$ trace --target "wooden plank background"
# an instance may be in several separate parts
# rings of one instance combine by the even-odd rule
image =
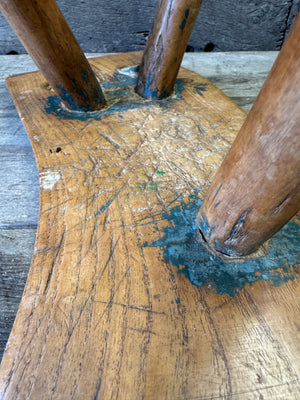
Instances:
[[[38,218],[39,196],[38,175],[34,158],[30,143],[5,84],[5,79],[8,75],[37,70],[27,54],[17,56],[0,56],[0,63],[0,206],[0,360],[10,332],[23,290],[32,255]],[[199,73],[209,79],[246,111],[248,112],[260,89],[275,59],[277,52],[258,52],[242,53],[236,53],[186,54],[182,65]]]
[[[300,7],[300,0],[204,0],[189,43],[189,51],[244,51],[279,50],[294,19]],[[58,3],[84,51],[89,52],[125,52],[143,49],[153,22],[157,0],[135,0],[129,1],[109,0],[57,0]],[[11,52],[24,53],[24,49],[2,15],[0,15],[0,54],[7,54]]]

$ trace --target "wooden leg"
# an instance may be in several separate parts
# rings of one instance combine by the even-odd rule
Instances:
[[[202,0],[162,0],[160,5],[157,11],[153,30],[149,37],[144,53],[139,73],[137,88],[137,92],[142,96],[146,98],[162,99],[171,95],[182,59],[202,2]]]
[[[300,209],[300,14],[295,23],[259,95],[237,137],[215,177],[206,198],[203,203],[198,215],[198,226],[203,239],[213,253],[229,259],[249,255],[258,249],[260,245],[281,228]]]
[[[0,0],[0,9],[12,27],[26,49],[64,104],[71,110],[89,111],[101,108],[105,102],[101,89],[92,70],[71,30],[54,0],[45,0],[41,1],[29,0]]]

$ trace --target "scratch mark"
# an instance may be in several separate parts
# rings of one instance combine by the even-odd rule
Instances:
[[[117,197],[123,189],[125,187],[123,186],[116,194],[103,205],[101,206],[100,210],[98,210],[95,214],[95,216],[101,215],[112,203]]]
[[[98,132],[99,135],[101,136],[111,144],[115,147],[119,149],[119,148],[123,147],[121,145],[108,136],[106,135],[102,132]]]
[[[222,183],[217,190],[214,196],[213,195],[213,199],[214,201],[217,196],[222,186]]]
[[[44,295],[47,295],[49,289],[53,274],[54,269],[57,262],[60,251],[62,249],[64,240],[65,238],[65,231],[62,236],[59,245],[55,248],[57,248],[57,251],[53,258],[52,264],[48,274],[47,280],[45,286],[45,288],[43,292]]]
[[[113,200],[114,199],[110,199],[107,203],[102,206],[101,206],[100,210],[95,213],[96,217],[98,215],[101,215],[111,204]]]
[[[146,306],[138,305],[133,305],[121,303],[119,303],[108,301],[102,301],[98,300],[94,302],[98,303],[96,302],[103,304],[109,304],[126,308],[134,309],[150,313],[160,315],[166,315],[166,313],[164,312],[155,311],[150,308]]]

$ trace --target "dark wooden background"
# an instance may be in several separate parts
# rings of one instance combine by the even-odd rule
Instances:
[[[189,42],[189,51],[232,51],[279,50],[300,7],[300,0],[204,0],[193,32]],[[57,0],[58,3],[84,51],[89,52],[123,52],[143,49],[153,22],[157,0],[133,0],[129,1],[111,0]],[[6,54],[25,53],[24,49],[1,14],[0,19],[0,54]]]

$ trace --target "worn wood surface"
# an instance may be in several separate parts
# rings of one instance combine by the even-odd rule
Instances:
[[[109,359],[108,352],[114,352],[130,331],[133,339],[144,336],[143,349],[137,346],[137,339],[134,348],[141,352],[148,348],[148,356],[159,349],[160,357],[154,364],[152,358],[140,358],[140,369],[143,365],[148,368],[149,378],[144,380],[143,376],[133,385],[148,393],[156,393],[152,398],[163,398],[170,372],[175,368],[175,377],[170,395],[172,399],[176,391],[181,394],[176,398],[260,398],[297,399],[299,395],[299,331],[297,325],[299,314],[299,300],[296,294],[298,284],[296,279],[276,288],[262,281],[239,291],[238,295],[233,298],[226,295],[217,295],[210,287],[194,288],[183,275],[179,275],[171,264],[157,276],[149,265],[149,276],[141,276],[139,301],[145,294],[143,290],[147,279],[152,308],[151,312],[135,309],[142,304],[127,301],[122,307],[116,304],[123,284],[130,285],[135,279],[127,268],[130,263],[121,263],[120,270],[111,268],[115,261],[114,256],[107,270],[111,273],[104,278],[116,283],[119,291],[112,300],[106,292],[98,295],[108,297],[95,307],[104,307],[104,317],[122,315],[120,325],[125,336],[114,333],[108,342],[116,340],[114,346],[109,348],[103,360],[105,366]],[[1,147],[1,173],[8,185],[1,187],[1,223],[1,309],[6,310],[2,323],[7,328],[5,317],[12,319],[13,312],[10,306],[16,307],[17,296],[21,291],[31,253],[37,217],[37,175],[31,150],[7,92],[3,88],[3,100]],[[248,109],[271,65],[275,54],[230,55],[224,54],[205,58],[200,66],[201,57],[194,55],[186,62],[190,67],[203,68],[216,82]],[[45,156],[52,165],[61,162],[60,156],[67,163],[68,154],[57,152],[57,140],[48,147],[49,153],[45,152]],[[122,381],[119,373],[126,364],[117,363],[109,366],[121,380],[113,388],[122,387],[126,391],[133,376],[131,368],[127,368],[127,382]],[[175,273],[170,285],[179,295],[173,299],[168,298],[163,274],[171,272]],[[32,67],[28,60],[22,65],[24,57],[13,57],[19,63],[8,67],[10,71]],[[168,367],[162,353],[170,339],[173,345]],[[137,311],[140,315],[137,326],[130,326],[128,322]],[[117,219],[122,207],[112,209],[110,224]],[[192,299],[197,299],[199,308],[191,314],[189,308]],[[154,290],[149,283],[157,282],[163,287],[152,297]],[[183,349],[176,362],[173,350],[177,347]],[[168,316],[154,312],[161,312],[166,304],[170,312]],[[146,260],[152,251],[150,246],[144,248]],[[125,241],[122,234],[120,239],[116,238],[116,248]],[[81,311],[73,308],[74,322]],[[81,287],[84,293],[91,282],[87,281]],[[70,303],[65,302],[63,311],[67,313]],[[118,280],[122,271],[126,274],[124,281]],[[150,204],[154,186],[148,192]],[[52,293],[53,288],[46,283],[47,292]],[[53,315],[56,321],[64,318],[58,314]],[[54,195],[61,196],[64,191],[56,190]],[[153,240],[153,233],[142,227]],[[57,236],[53,233],[48,238],[55,241]],[[44,252],[38,252],[35,257],[43,257]],[[188,371],[190,375],[180,374],[181,370]],[[22,193],[28,196],[22,204]],[[104,219],[104,210],[97,215]],[[73,390],[78,394],[76,380]],[[128,353],[124,351],[123,360],[127,359]],[[83,346],[86,352],[90,354],[90,348]],[[116,392],[109,398],[118,398]],[[56,259],[63,261],[61,253]],[[94,257],[91,253],[85,262]],[[204,362],[198,370],[200,359]],[[101,390],[111,390],[104,385]],[[25,354],[24,361],[31,361]],[[148,237],[142,237],[143,244]],[[134,261],[135,268],[140,264]],[[75,241],[78,233],[75,229]],[[66,288],[71,282],[65,282]],[[38,390],[38,384],[32,390]],[[4,292],[3,287],[10,288]],[[99,346],[100,339],[94,347]]]
[[[273,235],[287,223],[300,209],[300,14],[299,14],[284,44],[262,89],[236,139],[218,171],[198,215],[199,225],[204,242],[212,252],[228,259],[243,257],[255,252]]]
[[[42,72],[53,89],[58,95],[65,106],[73,110],[89,111],[101,108],[105,101],[104,97],[98,82],[78,43],[55,1],[56,0],[48,0],[41,3],[32,2],[31,0],[2,0],[0,3],[0,9],[15,32],[38,67]]]
[[[2,362],[0,373],[0,393],[5,399],[40,398],[138,398],[182,398],[199,393],[198,371],[214,358],[213,352],[193,354],[204,332],[194,324],[192,314],[201,319],[201,312],[197,305],[204,295],[203,289],[198,292],[181,275],[175,274],[176,268],[163,260],[161,250],[146,244],[160,237],[163,229],[169,225],[162,215],[189,198],[197,188],[207,187],[216,168],[245,119],[245,113],[202,77],[187,70],[180,71],[175,97],[158,102],[146,101],[134,92],[136,80],[128,76],[128,68],[140,64],[140,55],[135,53],[90,60],[106,90],[107,109],[92,116],[68,113],[56,105],[41,73],[11,77],[7,82],[31,141],[37,162],[41,190],[39,224],[32,263],[24,293]],[[221,384],[224,394],[231,390],[227,377],[223,385],[223,377],[211,393],[217,393]],[[212,338],[208,337],[200,347],[211,347]],[[203,318],[204,331],[211,325]]]
[[[0,350],[2,355],[20,300],[32,255],[34,241],[38,218],[39,195],[37,170],[29,140],[5,84],[5,78],[10,75],[35,70],[36,67],[30,57],[25,55],[18,56],[2,56],[0,66],[0,115],[1,133],[0,138],[1,154],[0,172],[1,176],[0,199],[1,252],[0,325]],[[185,54],[183,65],[207,77],[232,98],[248,112],[278,53],[272,52],[267,53]],[[18,262],[19,268],[15,268]]]
[[[267,0],[259,1],[219,0],[212,1],[204,0],[194,30],[188,44],[196,51],[210,50],[223,51],[238,51],[279,50],[290,26],[299,8],[300,0]],[[85,52],[118,52],[140,50],[144,48],[148,35],[153,23],[157,0],[133,0],[129,2],[114,0],[108,2],[104,0],[83,0],[79,1],[67,0],[59,0],[57,1],[81,46]],[[24,52],[23,48],[3,17],[0,14],[0,54],[6,54],[11,51]]]
[[[148,38],[144,51],[143,56],[138,75],[137,91],[142,97],[161,99],[170,96],[173,91],[176,79],[188,42],[191,33],[201,6],[202,0],[175,0],[163,0],[159,5],[156,14],[153,28]]]

